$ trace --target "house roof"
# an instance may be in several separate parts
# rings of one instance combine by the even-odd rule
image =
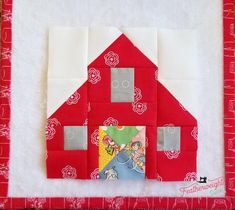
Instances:
[[[91,67],[119,67],[146,67],[157,68],[157,66],[145,55],[128,39],[126,35],[122,34],[106,49],[88,66]],[[104,62],[105,56],[105,55],[109,53],[110,51],[113,52],[119,56],[119,62],[117,65],[113,66],[109,66]]]

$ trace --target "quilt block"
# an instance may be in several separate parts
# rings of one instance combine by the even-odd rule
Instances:
[[[197,120],[187,110],[169,91],[158,79],[158,73],[162,70],[158,68],[158,42],[156,29],[125,29],[123,33],[115,28],[96,28],[55,28],[50,31],[49,46],[48,89],[48,116],[46,132],[47,152],[47,178],[105,179],[109,180],[126,179],[156,179],[160,181],[192,181],[196,179],[197,135]]]

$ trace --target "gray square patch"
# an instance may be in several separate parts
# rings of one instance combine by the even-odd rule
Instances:
[[[111,68],[111,102],[134,102],[134,68]]]
[[[64,126],[64,150],[87,150],[87,126]]]
[[[157,130],[157,151],[180,151],[180,127],[172,127],[168,126],[166,127],[158,127]]]

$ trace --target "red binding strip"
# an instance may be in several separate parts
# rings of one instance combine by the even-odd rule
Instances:
[[[209,198],[205,197],[201,198],[188,198],[166,197],[122,197],[106,198],[102,197],[78,198],[13,198],[7,197],[8,180],[9,143],[9,119],[10,107],[9,103],[10,87],[10,79],[11,65],[10,61],[11,55],[11,26],[12,0],[2,0],[2,36],[1,41],[2,47],[1,52],[2,58],[1,58],[0,97],[0,106],[3,114],[0,117],[0,204],[0,208],[10,209],[23,208],[31,208],[56,209],[61,208],[65,209],[72,208],[94,208],[109,209],[113,208],[124,209],[135,209],[139,208],[150,209],[156,208],[169,209],[175,209],[179,208],[184,209],[194,209],[198,208],[203,209],[230,209],[235,208],[235,161],[234,157],[235,151],[235,93],[234,89],[235,85],[235,73],[234,38],[234,4],[233,0],[224,0],[224,82],[225,86],[224,91],[224,121],[225,129],[224,128],[225,157],[226,198]],[[91,175],[96,177],[96,171]]]

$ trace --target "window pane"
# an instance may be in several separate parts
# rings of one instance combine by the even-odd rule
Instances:
[[[111,68],[111,102],[134,102],[134,68]]]
[[[160,151],[170,151],[174,150],[179,151],[180,149],[180,127],[172,127],[168,126],[170,127],[158,127],[157,130],[157,150]]]
[[[87,126],[64,126],[64,150],[87,150]]]

